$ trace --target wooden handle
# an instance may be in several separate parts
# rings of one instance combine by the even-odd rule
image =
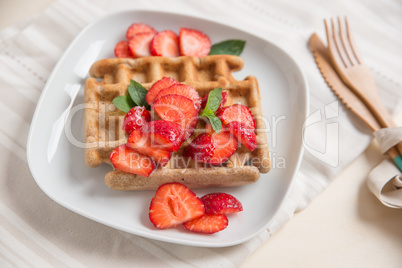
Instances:
[[[383,105],[382,102],[379,99],[375,100],[375,103],[370,102],[371,109],[376,118],[382,127],[385,128],[396,127],[396,125],[391,117],[388,112]],[[402,141],[395,146],[396,148],[399,152],[399,154],[402,154]]]
[[[392,118],[384,106],[379,97],[374,80],[371,78],[373,77],[366,75],[370,72],[366,72],[365,76],[363,71],[354,73],[356,79],[352,80],[356,83],[345,83],[349,85],[360,98],[367,106],[374,116],[382,128],[396,127],[396,125]],[[402,154],[402,141],[395,146],[399,152],[399,154]],[[361,89],[364,89],[364,93],[363,93]]]

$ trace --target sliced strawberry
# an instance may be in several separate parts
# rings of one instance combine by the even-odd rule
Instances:
[[[189,157],[197,161],[200,161],[205,163],[209,163],[214,154],[215,146],[214,140],[211,134],[207,133],[202,133],[195,138],[185,149],[185,150],[183,154],[185,157]]]
[[[205,195],[200,199],[203,201],[205,208],[205,212],[208,214],[229,214],[238,212],[243,211],[243,207],[239,200],[237,199],[233,196],[229,194],[223,193],[213,193]]]
[[[184,185],[179,183],[168,183],[160,186],[152,199],[149,210],[149,216],[150,220],[156,228],[165,229],[172,227],[187,221],[201,217],[204,213],[204,206],[202,202],[195,194],[195,193]]]
[[[212,157],[208,162],[208,163],[213,165],[217,165],[221,164],[225,162],[235,153],[237,149],[238,143],[235,137],[228,131],[222,127],[222,129],[220,133],[216,133],[212,134],[214,140],[215,146],[215,148],[214,153]]]
[[[132,173],[143,176],[147,177],[151,174],[155,167],[154,162],[148,157],[138,153],[127,146],[123,144],[114,149],[110,156],[110,159],[114,168],[125,172]]]
[[[158,32],[152,27],[146,24],[142,23],[134,23],[128,28],[126,34],[126,38],[129,39],[133,36],[138,33],[148,32],[152,32],[155,34]]]
[[[179,95],[174,94],[163,96],[155,101],[152,106],[153,110],[157,113],[160,118],[169,121],[177,123],[182,126],[185,132],[184,139],[187,139],[192,132],[196,123],[195,123],[198,119],[198,110],[194,106],[194,104],[192,100],[186,97]]]
[[[209,37],[203,33],[197,30],[185,28],[180,28],[179,38],[180,54],[184,56],[192,56],[199,57],[206,56],[209,54],[211,47],[211,41]]]
[[[152,39],[155,34],[154,32],[142,32],[134,35],[129,39],[129,48],[131,52],[134,57],[142,57],[151,56],[149,47]]]
[[[151,116],[149,111],[144,108],[146,107],[134,106],[136,107],[131,108],[129,112],[125,115],[123,123],[122,129],[128,133],[130,133],[134,130],[140,128],[144,125],[151,121]]]
[[[162,166],[166,165],[170,159],[172,154],[172,150],[168,149],[163,146],[157,145],[152,143],[151,135],[147,133],[142,133],[140,129],[135,129],[130,135],[127,142],[127,146],[131,148],[134,151],[147,156],[153,160],[158,164]]]
[[[224,230],[228,225],[228,219],[226,215],[222,214],[210,215],[212,214],[205,214],[201,217],[193,220],[188,221],[183,224],[186,229],[197,233],[211,234]]]
[[[179,45],[179,39],[178,35],[174,32],[170,30],[166,30],[157,33],[152,40],[150,45],[150,49],[151,55],[155,56],[174,57],[180,56]]]
[[[222,96],[220,105],[218,109],[224,106],[227,100],[228,94],[226,91],[222,91]],[[201,109],[204,109],[207,103],[209,95],[209,93],[202,98]]]
[[[220,118],[223,124],[227,126],[230,122],[235,121],[237,121],[243,123],[247,126],[251,128],[255,128],[256,127],[254,118],[249,108],[246,106],[239,104],[235,104],[235,105],[223,107],[217,111],[216,115]]]
[[[146,97],[147,103],[150,105],[154,104],[155,98],[160,91],[166,88],[171,86],[171,85],[179,83],[179,82],[174,79],[170,77],[163,77],[163,78],[154,83],[148,91]]]
[[[227,126],[227,128],[231,134],[247,148],[251,151],[255,151],[257,144],[255,130],[254,128],[251,128],[243,123],[236,121],[231,121]]]
[[[164,148],[169,149],[174,151],[178,151],[183,141],[183,129],[179,124],[172,122],[164,120],[156,120],[150,122],[144,126],[141,130],[144,134],[148,134],[151,138],[151,144],[161,145]]]
[[[163,96],[173,94],[180,95],[188,98],[192,100],[196,109],[199,110],[201,105],[201,99],[197,91],[192,87],[187,85],[181,84],[174,84],[169,87],[162,90],[158,93],[155,99],[156,100],[162,97]]]
[[[186,140],[194,133],[195,129],[197,126],[199,119],[198,115],[189,120],[186,125],[187,126],[184,132],[184,140]]]
[[[124,40],[117,43],[114,49],[115,56],[119,58],[133,58],[133,56],[130,50],[129,49],[128,45],[128,41]]]
[[[217,134],[213,129],[210,123],[211,122],[207,122],[205,126],[206,132],[207,133],[211,134],[212,135],[217,135]],[[224,125],[222,125],[221,128],[221,132],[226,131],[228,131]]]

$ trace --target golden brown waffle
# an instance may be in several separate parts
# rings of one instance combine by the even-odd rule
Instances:
[[[153,83],[165,76],[171,77],[180,82],[194,87],[202,97],[215,88],[221,87],[228,92],[228,100],[225,106],[237,103],[243,104],[249,107],[256,121],[257,149],[251,152],[241,145],[233,156],[221,166],[214,167],[187,159],[182,156],[183,149],[192,139],[203,131],[205,123],[201,119],[192,137],[184,143],[180,150],[174,153],[168,164],[164,167],[158,167],[148,178],[118,170],[114,170],[106,174],[105,183],[111,188],[117,190],[154,190],[160,185],[167,182],[181,182],[192,188],[217,187],[235,186],[247,184],[257,181],[261,173],[267,173],[270,169],[270,163],[269,152],[266,135],[266,127],[262,118],[259,87],[255,77],[249,76],[242,81],[238,81],[232,77],[232,72],[240,70],[243,66],[243,61],[240,57],[227,55],[215,55],[198,58],[194,57],[179,57],[175,58],[155,57],[147,57],[135,59],[104,59],[94,63],[89,72],[91,78],[87,79],[85,87],[85,136],[86,146],[85,157],[87,165],[91,167],[96,167],[103,163],[111,164],[109,155],[118,145],[126,143],[128,136],[122,129],[123,119],[125,114],[117,109],[111,102],[117,96],[127,94],[127,89],[131,79],[140,83],[148,90]]]

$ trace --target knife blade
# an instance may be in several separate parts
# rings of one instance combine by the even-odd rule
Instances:
[[[373,131],[375,131],[381,128],[375,117],[373,116],[371,112],[361,100],[343,83],[341,79],[337,74],[331,62],[328,50],[320,39],[317,34],[314,33],[310,38],[309,43],[310,50],[312,51],[317,66],[325,81],[330,88],[346,107],[352,111],[356,115]]]
[[[320,39],[317,34],[313,33],[309,41],[309,47],[313,54],[317,66],[325,81],[330,88],[341,101],[341,102],[364,122],[373,132],[379,130],[381,127],[379,123],[375,117],[362,101],[344,84],[332,65],[328,50]],[[387,153],[393,160],[402,172],[402,157],[394,147],[389,149]]]

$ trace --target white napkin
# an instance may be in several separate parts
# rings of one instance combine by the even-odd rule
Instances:
[[[402,176],[401,172],[393,162],[391,159],[385,159],[369,173],[367,182],[370,190],[384,205],[393,208],[402,208]],[[402,140],[402,126],[397,128],[389,128],[381,129],[375,132],[374,135],[378,142],[382,153],[386,152],[392,147]]]
[[[269,0],[243,1],[221,0],[188,1],[182,0],[159,1],[155,0],[139,1],[120,0],[110,1],[58,0],[28,23],[0,31],[0,145],[0,254],[0,267],[15,266],[58,267],[62,266],[81,267],[123,267],[128,266],[171,267],[234,267],[239,265],[298,211],[304,208],[354,159],[363,151],[370,141],[370,131],[341,104],[326,85],[317,68],[306,43],[313,32],[324,34],[323,19],[333,16],[347,14],[366,62],[372,70],[383,100],[392,114],[399,111],[402,99],[401,56],[402,37],[392,22],[399,20],[402,8],[391,1],[343,1],[336,4],[317,0],[295,1],[289,0],[279,1]],[[32,115],[47,78],[63,51],[82,28],[97,18],[110,12],[129,9],[141,9],[162,10],[200,16],[217,20],[268,39],[290,53],[303,67],[310,86],[311,115],[306,123],[304,138],[306,149],[301,168],[288,199],[278,216],[268,229],[247,242],[233,247],[212,249],[188,247],[150,240],[113,229],[80,216],[53,202],[39,188],[30,174],[26,160],[26,141]]]

